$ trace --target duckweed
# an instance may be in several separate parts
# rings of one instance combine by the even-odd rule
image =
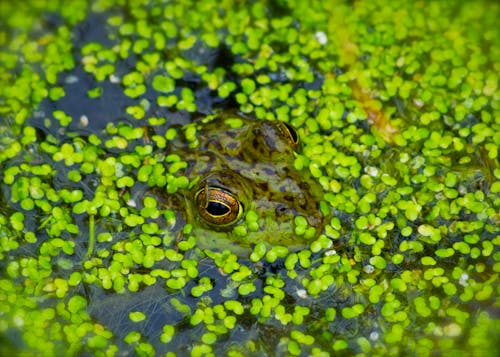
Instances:
[[[457,353],[497,354],[498,318],[491,311],[498,305],[500,172],[498,161],[499,132],[498,39],[498,5],[485,1],[466,3],[448,1],[425,4],[409,0],[394,4],[381,0],[355,2],[222,3],[207,1],[200,4],[136,2],[124,6],[118,1],[28,2],[22,6],[6,1],[0,14],[6,25],[0,40],[0,180],[2,187],[0,221],[0,305],[2,310],[0,354],[93,355],[132,353],[144,356],[181,354],[186,342],[192,355],[309,355],[352,354],[361,355]],[[177,193],[195,185],[185,171],[191,164],[166,149],[176,137],[194,148],[198,145],[197,118],[222,110],[237,111],[262,120],[281,120],[296,128],[302,143],[293,165],[299,170],[309,170],[326,192],[319,208],[330,219],[323,231],[317,233],[304,216],[296,216],[291,226],[296,235],[311,241],[306,247],[282,247],[256,242],[247,258],[222,250],[200,249],[198,232],[167,201]],[[232,232],[240,237],[261,230],[258,213],[250,208]],[[227,118],[230,127],[241,126],[237,118]]]

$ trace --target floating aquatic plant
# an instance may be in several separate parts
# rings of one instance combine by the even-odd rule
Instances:
[[[175,354],[189,341],[191,355],[291,354],[296,355],[364,354],[497,353],[498,320],[494,312],[498,307],[500,171],[498,160],[499,133],[498,42],[498,5],[486,1],[467,5],[452,1],[423,4],[416,2],[276,2],[131,3],[125,7],[118,1],[56,3],[30,1],[20,4],[3,2],[0,7],[6,26],[0,33],[0,178],[2,186],[0,217],[0,337],[2,353],[80,354],[113,355],[128,349],[139,355]],[[227,106],[262,120],[281,120],[297,128],[302,147],[293,164],[296,170],[308,170],[325,191],[320,210],[332,216],[323,231],[317,233],[301,215],[294,219],[294,234],[310,239],[310,245],[297,251],[281,246],[255,245],[246,258],[227,250],[201,249],[192,225],[154,196],[142,194],[149,188],[163,188],[169,196],[194,184],[184,173],[189,163],[164,148],[180,135],[194,148],[200,143],[193,119]],[[260,229],[258,212],[250,210],[232,233],[240,237]]]

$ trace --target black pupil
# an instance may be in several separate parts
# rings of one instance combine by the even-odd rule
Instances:
[[[297,133],[294,128],[289,125],[286,123],[283,124],[287,127],[287,128],[291,136],[294,143],[297,143],[298,139],[298,137]]]
[[[221,216],[227,214],[230,210],[227,206],[215,201],[210,201],[207,206],[206,209],[208,213],[214,216]]]

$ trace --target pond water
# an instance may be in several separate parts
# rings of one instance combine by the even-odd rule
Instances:
[[[347,1],[131,2],[103,0],[96,1],[0,3],[0,60],[0,355],[280,356],[469,354],[497,356],[500,333],[499,315],[500,127],[500,32],[496,23],[500,7],[492,2]]]

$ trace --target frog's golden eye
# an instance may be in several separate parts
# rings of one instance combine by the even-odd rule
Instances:
[[[202,188],[196,193],[195,200],[199,215],[209,224],[223,227],[234,224],[236,222],[240,219],[243,213],[243,207],[239,200],[234,195],[228,191],[218,187],[207,187]]]
[[[294,149],[297,149],[299,145],[299,137],[297,131],[290,125],[286,123],[282,122],[280,122],[279,127],[282,133],[283,133]]]

